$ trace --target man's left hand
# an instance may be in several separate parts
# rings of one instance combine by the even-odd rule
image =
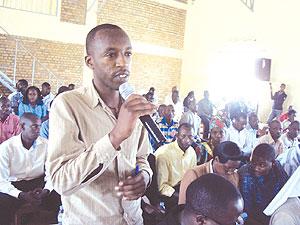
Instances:
[[[144,193],[146,189],[150,179],[149,174],[145,171],[141,171],[138,175],[134,176],[130,176],[128,177],[123,181],[119,182],[119,185],[115,188],[118,193],[118,195],[123,196],[124,200],[135,200],[143,196]]]
[[[50,193],[50,191],[46,189],[36,188],[33,192],[35,198],[41,200],[48,196]]]

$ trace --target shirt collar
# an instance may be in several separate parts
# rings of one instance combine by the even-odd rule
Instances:
[[[43,140],[43,138],[39,136],[34,142],[30,149],[35,149],[36,147],[37,146],[43,143],[42,138]],[[22,143],[21,136],[22,131],[18,136],[17,134],[18,140],[17,138],[18,142],[17,144],[22,147],[25,148]]]
[[[210,173],[214,173],[213,168],[213,160],[212,158],[209,162],[209,171]]]
[[[92,108],[94,108],[100,103],[101,106],[105,106],[105,104],[103,100],[101,98],[94,85],[93,80],[86,89],[86,92],[84,93],[88,101],[89,106]]]

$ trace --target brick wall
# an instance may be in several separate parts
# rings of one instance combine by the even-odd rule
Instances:
[[[87,0],[62,0],[61,3],[61,21],[66,22],[78,24],[85,24],[86,18],[86,12],[87,4]]]
[[[179,85],[180,78],[181,72],[181,60],[179,59],[164,57],[154,56],[142,54],[133,54],[132,70],[132,74],[130,79],[130,83],[132,83],[136,90],[143,90],[148,91],[151,86],[156,87],[156,93],[158,97],[160,103],[165,100],[165,96],[169,94],[172,86]]]
[[[83,58],[84,46],[82,45],[60,43],[60,42],[49,41],[24,37],[14,37],[21,40],[22,40],[24,47],[30,50],[37,59],[54,74],[59,78],[50,77],[50,82],[56,89],[57,80],[61,81],[65,84],[72,83],[81,83],[82,78],[83,64],[84,63]],[[12,80],[13,76],[13,68],[16,42],[12,39],[8,39],[6,35],[0,35],[0,69],[6,73]],[[16,79],[26,79],[31,83],[32,68],[33,58],[23,49],[19,46],[17,56]],[[35,67],[34,85],[39,87],[43,82],[48,81],[49,74],[43,66],[36,62]],[[5,92],[8,91],[2,88]]]
[[[112,1],[99,0],[98,19],[98,24],[105,23],[113,23],[118,25],[125,29],[132,39],[171,48],[183,49],[184,39],[184,35],[186,12],[185,10],[179,9],[148,0],[110,0]]]
[[[184,35],[186,15],[186,10],[179,9],[150,0],[114,0],[108,1],[102,0],[98,0],[98,24],[105,23],[112,23],[121,26],[129,35],[132,40],[182,50],[184,42]],[[143,54],[135,54],[133,60],[131,82],[135,85],[137,90],[148,90],[152,85],[156,88],[159,99],[163,101],[165,96],[170,93],[171,87],[175,85],[179,86],[181,70],[182,59]],[[181,2],[186,2],[185,0]]]

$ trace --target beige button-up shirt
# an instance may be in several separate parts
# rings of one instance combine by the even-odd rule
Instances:
[[[75,224],[94,225],[120,225],[131,224],[138,225],[143,224],[142,213],[140,206],[140,200],[130,201],[126,201],[116,195],[115,187],[121,181],[131,174],[138,163],[140,170],[145,170],[152,176],[152,172],[147,161],[147,157],[150,150],[149,146],[148,136],[141,123],[138,122],[131,136],[121,143],[121,151],[116,151],[110,141],[108,135],[115,125],[117,120],[111,111],[105,104],[92,84],[89,86],[64,93],[56,98],[51,108],[49,129],[49,147],[48,164],[51,178],[55,190],[61,194],[62,202],[64,210],[63,219],[63,223],[67,225]]]
[[[281,140],[282,139],[279,139],[275,142],[272,137],[270,133],[267,134],[259,138],[258,144],[266,143],[269,144],[273,146],[275,150],[275,153],[276,157],[284,152],[284,146]]]

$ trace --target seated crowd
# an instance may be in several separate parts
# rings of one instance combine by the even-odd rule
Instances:
[[[285,184],[300,182],[300,175],[299,168],[300,160],[299,137],[300,125],[299,121],[295,120],[296,111],[290,107],[288,111],[262,126],[256,113],[249,110],[247,106],[231,103],[223,110],[218,111],[214,115],[215,107],[209,98],[209,91],[204,91],[204,98],[197,102],[193,91],[189,92],[183,102],[180,101],[178,88],[173,87],[170,95],[166,96],[164,104],[159,105],[156,113],[151,116],[165,137],[165,141],[160,146],[149,136],[149,148],[151,152],[148,158],[153,174],[152,181],[142,199],[142,206],[145,225],[191,224],[226,225],[242,224],[251,225],[275,225],[284,224],[283,215],[290,220],[289,224],[300,224],[300,213],[294,213],[300,210],[300,203],[299,196],[287,196],[284,202],[273,210],[273,214],[266,214],[265,210],[282,189],[286,188]],[[58,212],[61,204],[60,197],[53,189],[47,175],[46,157],[47,153],[47,141],[49,134],[49,113],[51,113],[51,103],[58,94],[74,89],[74,84],[60,87],[56,96],[51,93],[51,85],[46,82],[42,84],[41,90],[34,86],[28,86],[27,80],[19,80],[16,86],[17,91],[8,96],[0,99],[0,225],[11,223],[16,212],[23,204],[31,204]],[[157,102],[155,95],[155,88],[151,87],[144,96],[148,101]],[[289,193],[293,192],[297,185],[289,185]]]

